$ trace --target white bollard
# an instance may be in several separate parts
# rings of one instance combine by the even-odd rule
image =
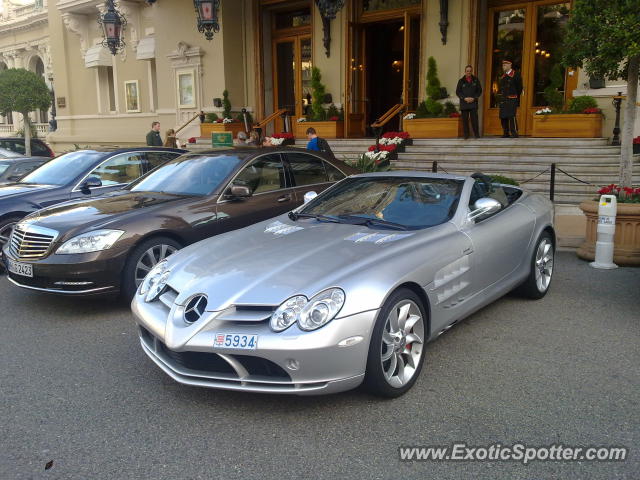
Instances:
[[[614,245],[615,224],[617,208],[617,198],[613,195],[602,195],[599,202],[596,249],[595,254],[595,261],[589,264],[591,267],[601,269],[614,269],[618,266],[613,263]]]

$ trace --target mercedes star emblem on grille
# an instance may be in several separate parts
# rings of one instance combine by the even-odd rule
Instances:
[[[186,323],[193,323],[201,318],[205,311],[208,302],[207,301],[207,296],[199,294],[194,296],[187,302],[183,316]]]

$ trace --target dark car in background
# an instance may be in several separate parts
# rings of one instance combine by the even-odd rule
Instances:
[[[2,148],[13,151],[21,155],[26,155],[26,150],[25,139],[20,137],[0,137],[0,148]],[[31,155],[33,156],[53,158],[55,155],[51,148],[43,141],[33,137],[30,142],[31,146]]]
[[[32,171],[44,164],[48,159],[41,157],[12,157],[4,158],[0,157],[0,185],[18,181]]]
[[[40,211],[16,225],[9,244],[4,247],[3,256],[11,282],[24,288],[62,294],[95,294],[119,291],[131,298],[148,272],[159,262],[182,247],[200,240],[277,216],[302,204],[306,192],[319,192],[358,171],[329,155],[290,148],[238,148],[185,155],[162,166],[121,190],[99,198],[52,207]]]
[[[20,181],[0,186],[0,247],[7,242],[13,226],[27,215],[45,207],[75,199],[85,199],[104,194],[122,187],[135,180],[152,169],[182,154],[186,150],[150,147],[132,148],[81,150],[67,153],[49,161],[24,177]]]

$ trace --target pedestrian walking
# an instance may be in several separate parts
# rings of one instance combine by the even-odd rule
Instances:
[[[465,67],[465,74],[458,82],[456,90],[456,94],[459,98],[460,102],[461,120],[463,124],[464,138],[468,139],[470,135],[469,126],[470,121],[475,138],[479,138],[478,111],[478,100],[482,93],[482,88],[479,79],[473,75],[473,68],[470,64]]]
[[[199,114],[199,119],[201,124],[205,123],[206,119],[206,115],[205,115],[204,111],[201,110]]]
[[[513,63],[511,59],[505,59],[502,63],[503,73],[499,82],[499,90],[500,96],[499,115],[501,120],[503,131],[503,138],[518,137],[518,131],[516,117],[518,108],[520,104],[520,98],[523,88],[521,74],[513,69]]]
[[[307,150],[319,151],[324,152],[333,153],[327,141],[324,139],[318,136],[316,131],[313,127],[309,127],[306,132],[308,140],[307,146]]]
[[[146,136],[146,140],[147,146],[163,146],[163,142],[160,135],[160,122],[154,121],[152,123],[151,130]]]

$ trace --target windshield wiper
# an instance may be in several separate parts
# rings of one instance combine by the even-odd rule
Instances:
[[[318,214],[301,213],[290,211],[287,216],[293,221],[295,221],[299,218],[312,218],[321,221],[337,223],[340,223],[340,219],[336,218],[336,217]]]
[[[376,218],[364,217],[353,215],[342,215],[338,218],[345,220],[349,223],[356,225],[365,225],[371,227],[375,226],[399,230],[410,230],[407,226],[397,223],[385,220]]]

